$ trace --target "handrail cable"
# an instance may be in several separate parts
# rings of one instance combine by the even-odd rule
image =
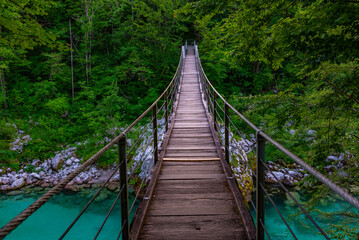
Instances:
[[[98,236],[102,230],[109,217],[113,210],[113,209],[115,206],[117,202],[120,197],[123,190],[124,190],[124,185],[120,190],[113,203],[104,220],[102,223],[102,224],[96,234],[94,238],[94,240],[96,240]]]
[[[315,221],[311,216],[303,207],[294,197],[286,187],[284,186],[270,169],[267,164],[265,164],[261,159],[261,162],[263,165],[267,170],[276,180],[282,188],[286,193],[294,202],[306,216],[315,226],[321,233],[322,235],[328,239],[330,239],[329,238],[325,232],[322,229]]]
[[[285,219],[276,205],[268,193],[265,189],[265,188],[262,184],[261,182],[260,185],[260,186],[269,200],[270,200],[271,203],[274,207],[276,211],[286,226],[287,228],[290,232],[294,238],[294,239],[298,239],[289,225]]]

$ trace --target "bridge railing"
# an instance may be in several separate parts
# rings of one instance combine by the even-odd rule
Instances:
[[[122,239],[130,239],[130,213],[135,210],[136,202],[141,192],[144,185],[147,181],[152,167],[157,163],[159,155],[158,126],[158,118],[164,119],[165,131],[169,126],[169,118],[174,109],[173,107],[176,101],[180,82],[187,44],[181,48],[181,54],[178,66],[175,75],[167,87],[154,103],[145,111],[121,133],[95,154],[87,160],[80,166],[28,207],[0,229],[0,239],[4,238],[8,235],[43,205],[59,192],[78,175],[97,162],[102,155],[116,145],[118,145],[119,156],[118,165],[74,220],[58,239],[63,239],[95,200],[114,177],[119,172],[119,191],[101,226],[100,225],[94,239],[97,239],[116,204],[120,199],[121,211],[121,224],[117,239],[122,236]],[[152,143],[153,153],[153,157],[150,163],[146,163],[147,166],[142,176],[142,180],[136,193],[135,198],[132,203],[129,202],[128,193],[128,182],[136,176],[136,170],[144,164],[145,158],[134,163],[130,170],[127,165],[131,164],[131,155],[143,141],[146,137],[146,133],[150,131],[152,126],[153,141],[149,142],[145,147],[149,147]],[[128,151],[126,136],[131,133],[135,126],[145,126],[134,143]]]
[[[202,67],[199,56],[198,47],[194,41],[194,46],[197,66],[199,74],[202,90],[210,113],[212,118],[215,130],[219,131],[224,128],[224,150],[226,162],[230,163],[230,143],[231,131],[244,139],[243,133],[239,131],[234,122],[239,119],[256,132],[256,141],[252,146],[256,156],[256,167],[255,172],[247,162],[247,166],[254,173],[252,177],[255,178],[255,195],[256,197],[255,204],[250,197],[250,203],[256,214],[256,234],[255,238],[260,240],[264,239],[265,233],[270,240],[270,237],[266,228],[264,219],[265,205],[265,195],[275,209],[293,237],[297,240],[297,237],[270,195],[265,188],[265,171],[271,174],[285,192],[300,210],[326,239],[330,239],[327,234],[304,208],[300,203],[280,181],[277,177],[271,170],[265,162],[265,150],[266,142],[270,143],[286,155],[305,170],[331,189],[334,192],[340,196],[346,201],[359,210],[359,201],[345,190],[334,183],[326,177],[276,141],[270,137],[257,127],[225,100],[223,96],[216,90],[208,79]],[[252,194],[244,187],[240,190],[249,196]],[[245,186],[245,181],[239,173],[238,176],[242,185]],[[239,150],[243,150],[241,145],[236,146]],[[248,146],[252,145],[248,142]]]

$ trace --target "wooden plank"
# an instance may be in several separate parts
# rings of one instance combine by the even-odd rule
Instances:
[[[161,194],[167,195],[174,194],[184,194],[182,195],[191,194],[198,194],[202,193],[215,195],[221,193],[226,193],[226,194],[230,192],[228,188],[224,188],[222,184],[220,187],[214,188],[186,188],[166,189],[156,189],[156,192],[155,190],[154,195]],[[162,180],[165,181],[170,181],[168,180]]]
[[[170,172],[187,171],[204,171],[202,172],[212,171],[214,172],[221,171],[223,170],[220,165],[212,165],[203,164],[199,165],[191,165],[193,166],[187,165],[163,165],[162,168],[162,172],[166,172],[167,170],[170,174]]]
[[[192,158],[196,157],[205,158],[217,158],[218,156],[218,154],[213,152],[207,153],[200,152],[196,153],[195,152],[191,153],[176,153],[166,152],[165,157],[168,158],[179,158],[188,157]]]
[[[190,175],[197,174],[223,174],[222,170],[220,168],[216,168],[218,167],[212,165],[212,169],[210,168],[198,170],[199,169],[191,169],[187,167],[187,168],[184,167],[180,169],[177,169],[180,167],[176,166],[172,166],[168,169],[162,169],[162,171],[164,174],[165,175],[175,175],[192,174]],[[200,167],[199,165],[198,167]]]
[[[187,134],[189,135],[183,134],[176,134],[176,136],[172,138],[171,138],[170,142],[171,146],[173,141],[173,144],[177,144],[178,142],[182,142],[183,144],[190,143],[197,143],[195,142],[201,143],[205,143],[207,142],[213,144],[213,139],[211,139],[211,136],[206,136],[205,133],[198,133],[202,135],[200,136],[195,136],[192,134]]]
[[[176,118],[175,121],[177,123],[188,122],[203,123],[209,123],[207,118],[199,118],[198,117],[194,118],[180,119]]]
[[[200,158],[196,159],[192,158],[165,158],[162,160],[167,161],[191,161],[195,162],[204,161],[218,161],[221,159],[217,158]]]
[[[214,165],[222,167],[220,162],[216,161],[177,161],[164,161],[163,164],[163,166],[203,166]],[[203,158],[197,157],[197,159],[201,159]],[[193,158],[189,158],[187,159],[191,159]],[[185,157],[184,159],[186,159]],[[196,159],[195,157],[194,159]]]
[[[224,192],[216,194],[208,193],[195,193],[197,192],[191,193],[183,194],[167,192],[168,193],[160,192],[156,192],[155,190],[153,198],[155,200],[201,200],[208,199],[225,200],[229,200],[233,199],[233,196],[228,192]]]
[[[195,137],[194,134],[192,132],[188,133],[184,132],[186,133],[178,133],[172,134],[172,138],[170,139],[179,138],[197,138],[195,139],[204,138],[212,137],[212,135],[208,132],[209,133],[203,132],[202,133],[196,132]]]
[[[241,222],[233,213],[228,215],[217,215],[215,219],[211,216],[149,216],[147,220],[148,220],[144,227],[143,235],[140,235],[142,239],[198,239],[246,239],[243,227],[240,227]]]
[[[191,179],[218,179],[225,178],[225,175],[223,174],[190,174],[192,173],[184,174],[179,174],[175,175],[171,174],[164,174],[162,173],[159,177],[160,180],[170,180]]]
[[[162,216],[170,216],[174,215],[176,216],[199,215],[221,215],[232,214],[236,212],[234,205],[234,201],[225,199],[203,199],[187,200],[183,200],[167,199],[169,200],[156,199],[156,201],[153,201],[149,208],[147,216],[155,216],[153,215]]]
[[[228,191],[228,185],[227,180],[223,178],[219,179],[189,179],[177,180],[179,179],[173,180],[160,180],[158,181],[156,190],[177,189],[206,189],[208,190],[212,188],[226,189],[226,187]],[[165,161],[164,164],[166,163]]]
[[[170,145],[165,149],[168,151],[172,150],[183,151],[199,151],[206,150],[204,151],[210,150],[217,151],[217,149],[214,144],[209,146],[207,145],[200,144],[193,147],[191,146],[172,145]]]
[[[214,144],[212,139],[206,140],[201,140],[201,138],[197,139],[198,138],[185,138],[185,140],[183,140],[183,138],[174,138],[173,140],[172,138],[169,144],[169,145],[174,146],[182,146],[186,147],[195,146],[211,146],[215,148],[217,147]],[[177,139],[181,139],[182,140],[175,140]]]
[[[217,150],[216,148],[213,148],[209,149],[166,149],[166,156],[168,152],[169,153],[180,153],[182,152],[183,154],[200,153],[216,153],[217,158],[218,156]]]

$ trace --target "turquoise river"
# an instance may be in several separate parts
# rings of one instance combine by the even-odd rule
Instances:
[[[94,190],[85,190],[77,193],[61,193],[55,196],[27,220],[8,236],[4,240],[46,240],[57,239],[69,225],[94,194]],[[93,239],[96,234],[113,202],[117,194],[106,190],[104,194],[100,195],[98,201],[94,202],[79,221],[68,234],[65,238],[73,240]],[[352,208],[346,203],[334,197],[328,197],[323,199],[317,207],[321,211],[329,213],[337,213],[332,215],[324,215],[313,210],[312,214],[316,221],[323,227],[328,230],[335,224],[343,224],[350,232],[357,233],[359,226],[358,211]],[[278,207],[293,229],[299,239],[311,240],[324,239],[318,233],[313,225],[301,215],[294,216],[296,210],[291,202],[286,195],[279,191],[272,191],[272,196]],[[14,195],[0,195],[0,226],[4,225],[15,216],[28,206],[40,196],[39,189],[30,191],[30,189]],[[276,240],[289,239],[293,239],[275,210],[267,200],[266,205],[266,227],[272,239]],[[104,227],[98,239],[116,239],[121,225],[119,204],[118,203]],[[295,196],[302,200],[309,197],[301,195],[297,192],[293,192]],[[349,212],[355,215],[354,217],[350,214],[338,214],[344,211]],[[347,236],[340,239],[359,239]],[[131,219],[134,213],[132,211]]]

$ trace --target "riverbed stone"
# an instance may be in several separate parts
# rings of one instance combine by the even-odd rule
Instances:
[[[72,166],[72,162],[69,158],[66,162],[66,165],[70,166],[71,164]]]
[[[58,170],[62,165],[64,161],[63,156],[60,154],[56,154],[55,157],[54,156],[51,160],[51,166],[54,171],[58,171]]]
[[[266,181],[270,183],[276,183],[279,181],[283,181],[285,176],[284,173],[280,172],[273,171],[272,173],[276,176],[275,177],[270,173],[268,171]],[[278,181],[277,180],[278,178]]]
[[[25,180],[22,178],[18,178],[20,179],[16,179],[11,185],[11,189],[18,189],[24,186],[25,184]]]
[[[294,185],[294,179],[291,177],[287,175],[286,175],[284,179],[283,178],[283,182],[285,185],[293,187]]]
[[[11,191],[6,194],[6,195],[11,196],[15,196],[23,194],[22,193],[22,191],[18,190],[13,190],[15,191]]]

